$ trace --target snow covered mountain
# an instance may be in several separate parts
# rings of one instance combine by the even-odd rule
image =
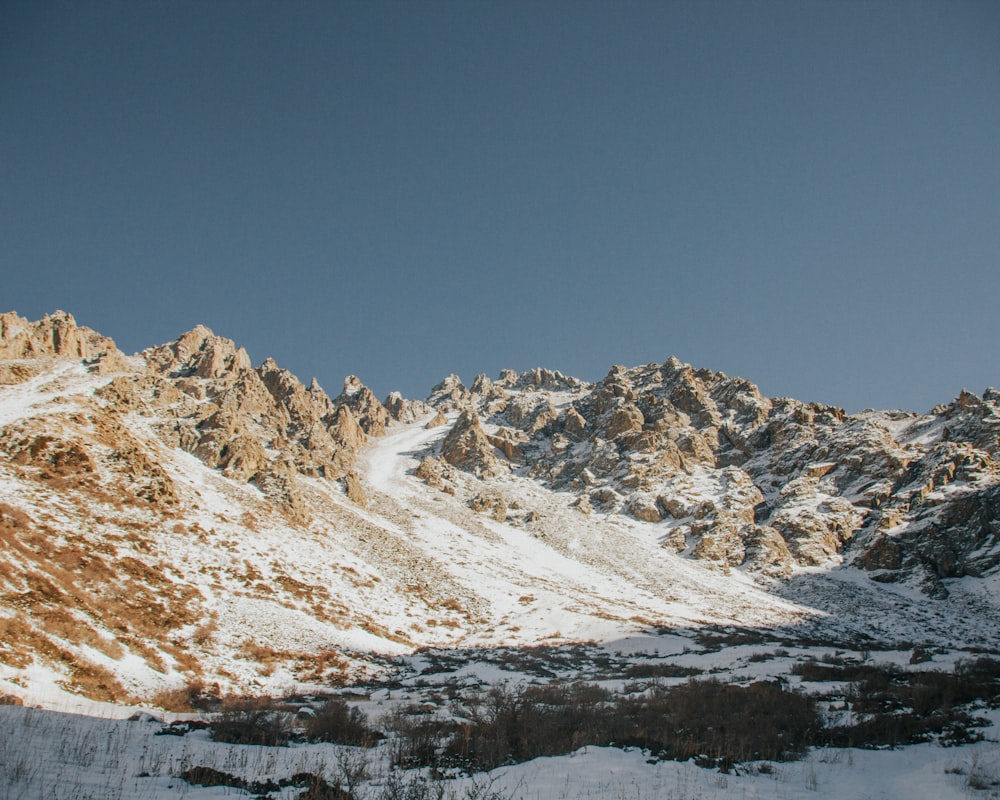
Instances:
[[[594,385],[543,369],[478,378],[468,387],[451,375],[424,402],[376,397],[352,375],[333,399],[315,381],[308,387],[269,359],[255,369],[245,351],[201,326],[170,343],[127,357],[109,340],[59,312],[35,322],[0,314],[0,692],[27,698],[55,687],[92,698],[121,701],[196,682],[243,690],[345,680],[381,668],[382,658],[428,647],[455,649],[613,640],[630,632],[724,626],[779,630],[788,637],[941,643],[970,649],[992,646],[1000,632],[1000,420],[997,391],[967,394],[926,414],[869,411],[852,417],[833,407],[767,398],[747,381],[693,368],[673,359],[632,369],[616,367]]]

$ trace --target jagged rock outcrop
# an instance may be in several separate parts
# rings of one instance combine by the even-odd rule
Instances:
[[[524,456],[521,445],[528,441],[528,437],[521,431],[509,428],[500,428],[493,434],[487,434],[487,439],[489,443],[502,452],[508,461],[514,463],[522,463]]]
[[[400,392],[391,392],[383,403],[390,419],[406,424],[411,423],[432,412],[431,407],[424,402],[405,399]]]
[[[507,516],[507,504],[503,497],[498,494],[489,492],[481,492],[473,497],[469,502],[469,507],[474,511],[478,513],[489,513],[496,521],[503,522]]]
[[[351,471],[357,453],[370,435],[384,434],[390,413],[356,377],[348,377],[343,394],[333,401],[314,379],[308,388],[270,358],[254,369],[245,349],[199,325],[173,342],[144,351],[145,371],[120,377],[101,390],[100,397],[117,408],[155,409],[161,418],[158,427],[165,442],[191,452],[207,465],[219,469],[236,480],[250,482],[290,509],[297,504],[293,475],[341,480]]]
[[[453,376],[435,388],[432,402],[471,404],[482,418],[468,412],[456,429],[465,437],[450,463],[481,475],[488,442],[554,489],[575,493],[577,508],[626,515],[664,528],[663,543],[726,569],[737,566],[778,578],[797,565],[818,565],[842,557],[868,567],[879,580],[914,580],[929,591],[941,593],[941,578],[980,574],[998,567],[1000,548],[990,492],[1000,479],[999,394],[990,388],[980,397],[968,392],[924,417],[903,412],[867,412],[851,417],[834,406],[763,397],[749,381],[693,368],[672,357],[663,363],[633,368],[614,366],[600,383],[587,384],[542,369],[520,374],[505,370],[495,382],[480,376],[470,394]],[[471,441],[477,441],[475,458],[467,456]]]
[[[441,444],[441,456],[446,462],[481,477],[493,477],[504,473],[506,469],[495,454],[494,449],[480,423],[478,416],[474,411],[467,410],[462,412]]]
[[[385,434],[387,426],[391,418],[389,412],[370,390],[355,376],[351,375],[345,379],[343,391],[333,402],[335,406],[345,406],[350,409],[354,418],[365,433],[374,436],[381,436]]]
[[[165,447],[178,447],[237,481],[251,483],[300,519],[309,514],[295,483],[300,476],[342,482],[350,497],[362,505],[368,500],[354,467],[358,451],[396,422],[409,424],[437,413],[426,426],[444,425],[455,411],[459,416],[440,445],[440,457],[422,463],[415,474],[430,485],[455,493],[457,469],[486,481],[516,472],[569,495],[581,512],[625,515],[659,530],[662,543],[725,570],[738,567],[772,576],[786,575],[795,565],[816,566],[842,559],[866,568],[877,581],[911,581],[942,597],[951,578],[987,575],[1000,567],[997,491],[1000,484],[1000,393],[988,388],[980,397],[967,391],[925,415],[868,411],[851,417],[837,407],[764,396],[748,381],[691,367],[675,358],[638,367],[613,366],[602,380],[591,385],[550,370],[504,371],[494,380],[479,374],[469,389],[453,374],[433,388],[427,404],[408,401],[395,392],[382,403],[353,375],[333,400],[314,379],[308,387],[270,358],[254,369],[247,351],[202,325],[131,360],[120,353],[113,341],[77,324],[71,315],[58,312],[32,323],[13,313],[0,315],[0,385],[18,385],[40,374],[46,359],[73,359],[90,370],[113,374],[93,397],[108,419],[116,413],[146,416]],[[38,425],[4,430],[3,443],[13,461],[48,481],[65,480],[97,488],[97,471],[88,471],[70,441],[48,441]],[[126,430],[101,421],[115,458],[136,463],[126,495],[169,507],[176,494],[169,475],[156,469]]]
[[[119,351],[113,340],[85,327],[79,327],[72,315],[62,311],[57,311],[35,322],[30,322],[13,312],[0,314],[0,359],[30,359],[49,356],[78,359],[88,363],[104,372],[127,368],[124,355]],[[12,377],[16,376],[17,370],[12,369],[7,373]],[[9,379],[4,382],[17,382]]]
[[[357,473],[351,471],[345,475],[343,481],[347,497],[355,503],[363,507],[367,506],[368,502],[368,498],[360,477]]]
[[[428,405],[442,411],[456,411],[468,408],[472,400],[472,394],[457,375],[452,374],[433,387],[427,401]]]

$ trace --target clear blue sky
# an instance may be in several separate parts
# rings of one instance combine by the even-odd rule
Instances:
[[[356,373],[377,392],[423,397],[442,376],[544,366],[596,380],[614,363],[641,364],[669,357],[754,380],[764,392],[845,406],[926,409],[967,389],[1000,384],[1000,2],[875,2],[402,2],[64,2],[1,0],[0,19],[0,306],[34,318],[59,307],[113,338],[127,353],[169,340],[200,322],[246,346],[256,364],[271,356],[307,382],[314,375],[334,395],[347,373]]]

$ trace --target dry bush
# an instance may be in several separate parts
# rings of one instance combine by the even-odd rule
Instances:
[[[383,737],[381,733],[369,727],[366,715],[356,707],[350,707],[342,698],[337,697],[329,699],[315,715],[304,722],[304,736],[311,741],[320,741],[346,745],[369,747]]]
[[[209,687],[201,681],[190,681],[184,686],[172,689],[160,690],[149,699],[152,704],[167,711],[176,712],[189,712],[197,710],[208,710],[218,707],[220,703],[217,687]]]
[[[335,685],[344,683],[349,663],[340,652],[329,650],[301,657],[296,666],[296,675],[300,681],[317,683],[322,682]]]
[[[628,666],[623,673],[623,677],[632,679],[655,678],[669,678],[690,677],[703,673],[701,669],[694,667],[689,667],[667,662],[638,662]]]
[[[821,724],[815,701],[800,693],[785,691],[776,683],[757,683],[746,687],[726,685],[715,681],[693,681],[673,688],[659,688],[639,697],[614,697],[599,687],[589,684],[531,686],[513,689],[502,685],[466,702],[456,713],[466,718],[465,723],[426,714],[397,714],[389,723],[396,732],[394,763],[409,767],[460,768],[472,773],[539,757],[569,753],[585,745],[641,746],[657,757],[683,760],[699,756],[700,763],[726,767],[738,761],[767,759],[773,761],[795,758],[814,742]]]
[[[631,738],[626,728],[624,739],[640,745],[663,757],[682,760],[705,755],[711,763],[725,765],[748,760],[782,761],[797,757],[815,741],[821,722],[815,701],[804,694],[784,690],[778,683],[758,682],[747,686],[729,685],[713,680],[697,680],[674,687],[656,690],[645,698],[624,700],[624,721],[635,725]]]
[[[214,741],[238,744],[269,746],[287,746],[291,737],[291,724],[287,714],[272,710],[268,699],[248,698],[239,698],[224,702],[222,711],[210,724],[210,735]]]
[[[976,702],[995,707],[1000,704],[1000,661],[982,658],[971,662],[959,662],[952,673],[937,670],[908,672],[891,665],[859,667],[832,667],[824,669],[830,680],[843,679],[848,675],[856,679],[849,687],[844,698],[856,717],[852,724],[830,728],[824,735],[828,743],[839,746],[878,747],[925,742],[935,737],[940,744],[953,745],[980,740],[983,736],[974,729],[986,724],[985,720],[974,718],[965,709]]]

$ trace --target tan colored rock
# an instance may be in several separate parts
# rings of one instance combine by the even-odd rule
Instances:
[[[686,526],[678,526],[678,527],[670,529],[660,542],[663,547],[672,549],[678,552],[684,551],[687,547],[687,542],[685,534],[687,530]]]
[[[376,397],[356,376],[350,375],[345,379],[343,392],[332,402],[337,406],[347,406],[351,411],[352,415],[364,432],[369,435],[377,437],[384,435],[390,419],[389,412]]]
[[[786,543],[779,531],[769,526],[753,526],[745,539],[746,557],[745,564],[750,570],[774,577],[786,577],[791,574],[794,561]]]
[[[368,502],[368,498],[361,480],[357,473],[351,471],[346,474],[343,480],[347,497],[353,502],[362,507],[366,507]]]
[[[448,423],[448,418],[440,409],[435,416],[424,425],[425,429],[431,429],[445,425]]]
[[[423,458],[418,466],[413,472],[414,476],[423,481],[430,486],[438,487],[442,484],[443,463],[438,459],[432,456],[428,456]]]
[[[527,441],[527,437],[523,433],[507,428],[500,428],[495,435],[486,434],[489,442],[503,453],[507,460],[515,463],[519,463],[523,462],[524,454],[520,444]]]
[[[0,385],[16,385],[27,381],[39,374],[38,369],[27,364],[19,363],[0,363]]]
[[[171,378],[188,376],[209,380],[235,381],[243,371],[250,371],[252,367],[249,357],[243,348],[237,348],[233,341],[216,335],[206,326],[199,325],[173,342],[145,351],[147,366],[150,370]]]
[[[479,476],[495,476],[506,472],[494,453],[493,447],[482,428],[478,418],[474,411],[466,410],[458,418],[441,445],[441,455],[448,463]]]
[[[497,494],[488,492],[484,492],[476,495],[469,501],[469,507],[474,511],[478,513],[488,512],[496,521],[502,522],[506,519],[507,511],[507,505],[503,497]]]
[[[341,404],[337,409],[335,420],[329,429],[331,435],[335,442],[351,452],[357,452],[364,443],[366,439],[365,433],[354,418],[349,407]]]
[[[638,407],[632,404],[625,404],[612,413],[604,428],[604,434],[609,439],[614,439],[626,432],[641,431],[644,423],[644,417]]]
[[[593,510],[593,506],[588,496],[586,495],[582,495],[571,503],[571,506],[576,508],[577,510],[586,515],[590,515]]]
[[[432,410],[426,403],[405,399],[400,392],[396,391],[390,393],[382,403],[391,419],[404,423],[412,423]]]
[[[668,515],[675,519],[680,519],[692,515],[692,511],[686,501],[680,497],[673,495],[664,495],[660,494],[657,499],[658,503]]]
[[[0,359],[19,359],[49,356],[77,359],[97,363],[107,360],[116,368],[126,368],[124,357],[110,338],[103,336],[88,328],[78,326],[72,315],[62,311],[57,311],[33,323],[12,312],[0,314]]]
[[[472,394],[464,385],[457,375],[451,374],[438,384],[433,387],[427,401],[430,406],[444,410],[459,410],[468,407],[472,400]]]
[[[589,497],[592,504],[605,510],[610,511],[614,511],[618,509],[622,502],[622,498],[620,494],[610,487],[601,487],[590,492]]]
[[[695,524],[691,527],[692,536],[701,538],[692,550],[692,556],[697,559],[712,562],[716,562],[727,568],[737,566],[745,562],[746,552],[739,526],[729,519],[724,518]]]
[[[555,421],[558,415],[556,410],[546,395],[529,392],[515,395],[507,401],[503,414],[504,418],[515,428],[521,429],[527,433],[532,434],[545,428]]]
[[[573,407],[570,407],[566,413],[564,424],[564,429],[567,434],[577,437],[585,435],[587,423],[583,416]]]
[[[655,496],[651,496],[643,494],[636,494],[629,501],[627,507],[627,512],[637,519],[649,522],[660,522],[663,518],[663,513]]]

